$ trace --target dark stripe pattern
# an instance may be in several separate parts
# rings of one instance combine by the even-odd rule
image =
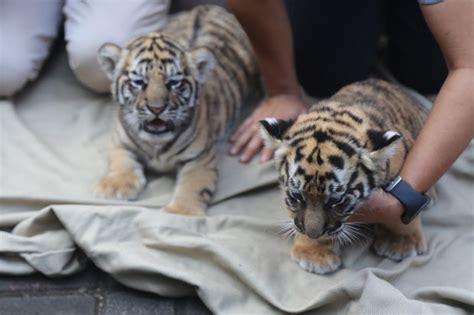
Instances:
[[[203,156],[209,151],[215,140],[224,135],[237,120],[242,101],[256,84],[258,77],[257,67],[249,41],[235,18],[224,9],[218,6],[204,5],[176,17],[159,33],[150,33],[135,40],[128,45],[130,56],[127,64],[115,82],[114,97],[124,107],[121,121],[129,131],[138,128],[129,121],[140,120],[139,113],[146,113],[146,109],[153,101],[153,97],[166,106],[160,114],[160,118],[167,121],[175,130],[174,135],[155,152],[161,155],[173,155],[177,163],[181,164]],[[188,53],[198,49],[205,50],[212,55],[216,64],[203,84],[194,79],[189,63]],[[133,81],[135,77],[147,83],[142,89],[133,88]],[[146,146],[135,141],[142,150],[147,151]],[[153,89],[157,91],[151,96],[147,89]],[[144,129],[141,124],[136,133]],[[177,158],[183,154],[183,159]],[[192,150],[192,154],[185,153]]]
[[[404,93],[396,86],[380,80],[371,79],[352,84],[342,89],[331,98],[315,103],[308,114],[300,116],[283,135],[283,145],[288,147],[279,163],[281,185],[288,195],[288,191],[298,191],[302,199],[317,208],[316,204],[321,204],[324,211],[332,212],[342,220],[347,218],[354,210],[356,204],[368,196],[372,190],[384,184],[398,173],[402,161],[395,159],[404,158],[422,126],[427,113],[423,107]],[[397,141],[401,141],[402,145],[396,147],[403,153],[392,157],[383,152]],[[287,197],[286,204],[292,205],[291,200]],[[288,183],[298,183],[297,187]]]

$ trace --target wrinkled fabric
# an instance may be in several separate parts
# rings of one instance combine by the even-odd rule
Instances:
[[[107,97],[99,96],[82,89],[68,68],[65,53],[55,56],[39,80],[16,100],[0,102],[0,228],[0,273],[18,275],[39,272],[51,277],[65,276],[81,271],[90,261],[126,286],[166,296],[180,296],[196,293],[214,313],[272,313],[293,312],[369,314],[464,314],[474,312],[474,213],[473,209],[474,145],[470,147],[436,186],[437,200],[432,208],[422,213],[428,247],[426,255],[407,259],[398,263],[375,255],[368,244],[346,248],[342,254],[344,268],[330,275],[308,274],[290,259],[288,253],[290,242],[280,235],[279,228],[287,216],[276,182],[278,176],[271,163],[242,165],[236,159],[226,156],[227,143],[220,144],[218,191],[207,217],[185,217],[165,213],[159,210],[171,197],[175,181],[172,175],[147,174],[150,181],[137,202],[121,202],[95,199],[92,194],[94,182],[106,171],[106,148],[114,105]]]

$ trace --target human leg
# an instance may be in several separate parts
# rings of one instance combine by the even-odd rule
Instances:
[[[329,96],[348,83],[367,78],[375,61],[377,53],[377,41],[382,29],[384,5],[385,1],[375,0],[352,1],[348,0],[333,1],[295,0],[286,0],[287,8],[292,28],[295,53],[295,65],[299,81],[308,94],[315,96],[324,97]]]
[[[439,47],[425,22],[418,4],[413,0],[388,1],[387,30],[389,43],[388,48],[388,64],[391,71],[398,80],[402,83],[413,88],[422,93],[437,93],[445,79],[447,75],[447,67]]]

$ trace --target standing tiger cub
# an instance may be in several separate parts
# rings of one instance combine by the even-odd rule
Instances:
[[[308,271],[323,274],[337,270],[341,264],[339,256],[340,246],[360,238],[367,226],[345,222],[363,200],[367,198],[371,191],[388,183],[398,174],[407,153],[422,126],[427,115],[427,110],[420,104],[403,93],[398,87],[380,80],[371,79],[346,86],[329,99],[321,101],[312,106],[310,112],[299,116],[294,123],[269,118],[261,122],[261,132],[267,144],[276,149],[275,154],[276,164],[280,174],[280,183],[285,195],[285,202],[293,219],[289,233],[296,234],[290,255],[301,267]],[[395,260],[423,253],[426,246],[419,218],[410,234],[397,235],[380,226],[375,226],[375,251],[380,255]]]
[[[146,184],[144,172],[145,167],[160,171],[178,170],[177,182],[173,198],[164,208],[168,212],[189,215],[203,215],[216,189],[217,176],[215,142],[226,133],[231,125],[236,121],[242,101],[250,93],[258,78],[257,67],[248,38],[233,15],[218,6],[199,6],[194,9],[176,16],[161,32],[149,33],[130,42],[125,48],[107,42],[99,50],[99,63],[113,83],[111,89],[114,100],[120,104],[115,129],[115,137],[109,153],[108,173],[96,183],[96,195],[108,198],[135,199]]]

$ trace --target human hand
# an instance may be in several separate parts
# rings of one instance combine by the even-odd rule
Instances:
[[[251,115],[239,127],[230,138],[232,145],[230,152],[231,156],[241,154],[239,160],[244,163],[249,162],[263,146],[263,140],[260,135],[259,130],[259,121],[269,117],[287,120],[294,119],[300,114],[308,110],[301,98],[292,94],[281,94],[268,98],[260,103]],[[271,159],[273,154],[273,150],[265,147],[262,151],[260,161],[265,162]]]
[[[412,232],[414,227],[421,224],[420,217],[415,218],[410,224],[406,225],[401,221],[401,217],[404,212],[404,207],[394,196],[381,189],[377,189],[370,194],[368,199],[361,204],[357,210],[353,213],[349,219],[350,222],[357,222],[369,224],[381,224],[391,231],[397,234],[408,234]]]

